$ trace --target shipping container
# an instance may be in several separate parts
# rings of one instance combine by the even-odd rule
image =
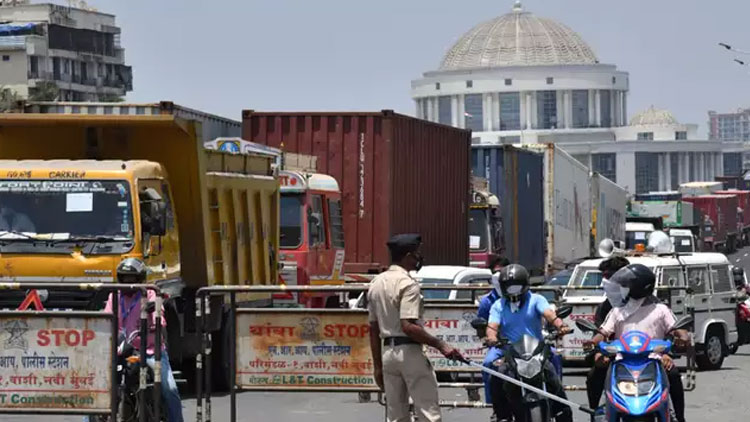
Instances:
[[[684,196],[689,196],[693,197],[705,195],[711,195],[717,191],[725,188],[721,182],[708,182],[690,182],[681,184],[679,188],[679,192]]]
[[[684,201],[693,203],[695,209],[703,215],[703,220],[700,224],[704,251],[715,250],[721,250],[726,252],[730,252],[734,251],[736,245],[737,231],[737,215],[738,199],[736,195],[704,195],[695,197],[683,197]]]
[[[627,190],[598,173],[593,173],[591,177],[592,237],[593,241],[592,250],[596,250],[600,242],[605,239],[611,239],[615,241],[625,241],[626,207],[627,209],[628,194]]]
[[[590,237],[591,223],[590,173],[589,168],[553,144],[525,144],[524,148],[544,153],[544,201],[546,230],[546,258],[545,269],[548,274],[556,270],[564,269],[567,263],[591,255],[591,241]]]
[[[163,101],[156,103],[145,103],[141,104],[93,102],[89,103],[73,102],[22,102],[23,113],[48,113],[94,115],[124,115],[129,116],[144,115],[148,116],[155,115],[171,115],[186,120],[197,122],[200,126],[200,131],[199,145],[219,137],[239,137],[241,133],[241,122],[179,105],[169,101]]]
[[[338,182],[342,192],[345,239],[345,273],[373,273],[384,269],[390,261],[386,243],[392,234],[413,232],[422,234],[424,256],[428,264],[468,265],[469,253],[468,218],[470,183],[470,156],[471,132],[396,114],[392,111],[362,113],[258,112],[247,110],[243,112],[242,138],[291,152],[318,156],[318,171],[333,176]]]
[[[491,192],[497,196],[500,204],[502,223],[502,254],[512,262],[524,265],[532,274],[539,275],[543,274],[545,269],[544,217],[543,196],[543,179],[544,159],[542,154],[535,152],[510,146],[476,146],[472,146],[472,169],[475,176],[486,178],[489,182]]]
[[[699,223],[693,219],[693,208],[692,203],[682,201],[683,195],[678,192],[653,192],[646,194],[637,194],[631,202],[630,215],[636,217],[661,217],[663,221],[664,226],[669,227],[691,226]]]
[[[724,190],[750,190],[750,171],[744,175],[740,176],[716,176],[715,180],[722,183]]]

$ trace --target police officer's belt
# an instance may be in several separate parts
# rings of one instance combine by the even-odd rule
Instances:
[[[389,346],[394,346],[392,347],[410,344],[420,344],[412,339],[408,337],[387,337],[383,339],[384,345]]]

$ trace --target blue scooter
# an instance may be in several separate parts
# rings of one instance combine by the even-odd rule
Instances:
[[[651,353],[664,354],[671,350],[672,342],[668,340],[658,340],[650,338],[646,333],[631,330],[612,342],[600,342],[598,346],[601,352],[612,359],[605,385],[606,404],[605,409],[605,422],[670,422],[669,382],[661,361],[650,357]],[[575,323],[580,330],[587,332],[598,332],[597,327],[589,321],[579,320]],[[685,316],[677,322],[672,330],[685,329],[691,325],[693,320],[691,316]],[[621,359],[615,360],[618,355]]]

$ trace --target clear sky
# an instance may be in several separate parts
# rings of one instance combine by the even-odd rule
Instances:
[[[272,110],[378,110],[387,108],[411,114],[415,111],[410,95],[410,80],[438,67],[444,53],[459,36],[477,23],[511,11],[512,0],[134,0],[88,0],[99,10],[116,14],[128,63],[134,67],[134,89],[127,100],[141,102],[168,99],[185,105],[239,119],[241,109]],[[604,63],[613,63],[630,74],[629,116],[651,104],[672,110],[681,122],[701,124],[701,133],[706,131],[707,110],[727,111],[750,104],[750,70],[732,62],[734,55],[716,46],[721,41],[750,50],[750,0],[523,0],[525,9],[538,15],[559,20],[581,34]]]

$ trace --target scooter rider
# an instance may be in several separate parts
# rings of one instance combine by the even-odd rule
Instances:
[[[477,317],[489,321],[490,309],[501,296],[501,292],[498,280],[498,275],[502,268],[510,264],[507,258],[496,257],[489,262],[489,268],[493,274],[491,281],[494,287],[489,293],[481,297],[477,314]],[[489,347],[483,363],[485,367],[493,369],[493,365],[494,361],[502,357],[500,349],[495,347]],[[483,372],[482,375],[484,386],[486,404],[492,403],[491,399],[490,384],[490,376]],[[497,415],[493,414],[490,420],[495,420]]]
[[[619,286],[622,295],[626,301],[624,306],[613,308],[595,336],[587,345],[590,347],[613,336],[618,337],[629,331],[641,331],[656,339],[664,339],[670,332],[676,322],[676,318],[669,308],[658,300],[653,294],[656,282],[655,274],[647,267],[641,264],[631,264],[616,272],[609,281]],[[684,422],[684,390],[679,371],[670,356],[666,354],[660,357],[668,376],[670,387],[670,394],[675,411],[675,415],[678,422]],[[676,348],[684,347],[689,339],[686,330],[674,330],[675,343]],[[598,353],[596,359],[599,365],[608,365],[609,359]],[[594,383],[604,383],[604,380],[593,380]],[[601,372],[593,372],[597,376],[601,376]]]
[[[491,308],[487,332],[489,342],[496,344],[500,336],[511,342],[517,342],[525,333],[543,341],[542,317],[559,330],[560,334],[568,334],[571,330],[556,314],[554,310],[543,296],[529,292],[529,274],[522,265],[513,264],[502,269],[498,278],[502,296]],[[498,378],[493,377],[491,381],[491,390],[493,407],[499,421],[512,420],[514,414],[519,415],[523,413],[521,400],[508,400],[507,393],[518,390],[513,386],[505,387],[505,382]],[[566,398],[561,382],[552,364],[548,362],[545,368],[547,383],[547,391],[560,397]],[[552,401],[550,405],[557,422],[572,422],[571,408]],[[501,364],[497,371],[506,374],[510,374],[507,365]],[[522,420],[523,415],[515,418]]]

